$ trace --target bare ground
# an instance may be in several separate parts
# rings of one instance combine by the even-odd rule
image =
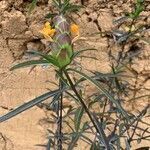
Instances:
[[[23,69],[12,72],[8,70],[13,64],[26,59],[24,52],[31,49],[36,49],[44,52],[45,46],[42,37],[38,31],[41,29],[45,21],[44,16],[50,11],[52,11],[51,1],[48,2],[43,0],[39,0],[38,6],[34,10],[33,14],[28,15],[27,11],[28,1],[18,0],[1,0],[0,3],[0,97],[1,101],[0,106],[0,113],[1,115],[8,112],[13,108],[26,102],[45,92],[47,88],[54,88],[50,83],[45,81],[56,79],[55,78],[50,67],[46,69],[38,67],[33,70],[30,74],[28,73],[30,69]],[[73,16],[74,20],[80,25],[81,35],[86,39],[77,41],[75,47],[76,49],[89,47],[98,49],[98,52],[88,52],[89,56],[97,57],[99,60],[80,59],[81,64],[87,69],[96,70],[105,73],[109,72],[111,68],[110,67],[112,60],[109,55],[110,51],[116,57],[120,51],[120,46],[115,44],[114,41],[105,34],[101,37],[100,35],[94,35],[91,33],[102,32],[110,32],[114,27],[112,20],[122,15],[125,10],[130,10],[133,5],[133,1],[128,0],[114,1],[115,0],[106,1],[90,0],[85,2],[86,8],[82,9],[79,13]],[[4,123],[0,124],[0,150],[43,150],[45,149],[34,145],[39,144],[47,143],[46,136],[46,127],[50,127],[45,123],[44,125],[40,122],[48,112],[37,107],[31,109]],[[134,43],[139,46],[141,54],[132,60],[131,68],[137,77],[129,81],[132,85],[131,96],[150,95],[150,56],[149,45],[140,41]],[[141,109],[148,103],[150,99],[144,98],[126,104],[128,109],[136,111]],[[148,5],[143,13],[146,17],[143,21],[144,24],[150,24],[150,19],[146,16],[150,15],[149,12],[150,7]],[[149,142],[144,142],[139,145],[134,144],[134,148],[142,146],[150,146]],[[133,43],[129,43],[126,48],[126,52],[128,53]],[[79,148],[80,150],[85,149],[85,144],[79,144],[84,146]],[[146,34],[149,36],[150,32]],[[148,123],[148,117],[146,121]]]

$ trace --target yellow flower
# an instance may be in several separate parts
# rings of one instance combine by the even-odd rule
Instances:
[[[46,39],[50,41],[53,41],[52,38],[54,35],[56,31],[54,28],[53,30],[49,22],[46,22],[43,29],[39,32],[42,33],[45,38]]]
[[[75,24],[72,24],[70,28],[71,32],[72,35],[75,36],[79,36],[80,32],[79,34],[79,26]]]
[[[126,32],[131,31],[132,32],[136,30],[135,26],[133,24],[131,28],[131,30],[128,26],[124,26],[123,28]]]

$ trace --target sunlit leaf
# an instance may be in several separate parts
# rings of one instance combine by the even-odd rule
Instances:
[[[126,150],[130,150],[131,148],[129,143],[127,139],[125,139],[126,149]]]
[[[55,17],[57,14],[55,13],[49,13],[44,17],[48,19],[51,18]]]
[[[51,146],[51,139],[49,139],[47,145],[46,150],[50,150]]]
[[[30,55],[31,53],[31,55],[40,56],[43,58],[46,58],[44,59],[49,60],[49,55],[43,53],[35,50],[32,50],[25,52]]]
[[[69,68],[68,71],[72,71],[77,73],[86,79],[91,83],[95,85],[109,100],[116,105],[116,106],[122,115],[129,121],[129,117],[127,113],[118,102],[118,101],[114,99],[112,95],[110,94],[109,93],[106,89],[95,80],[90,77],[87,75],[77,70]]]
[[[32,61],[28,61],[21,63],[20,63],[16,65],[11,68],[10,67],[10,71],[17,69],[19,69],[24,67],[28,67],[36,65],[46,65],[51,64],[46,60],[30,60]]]
[[[79,9],[83,8],[83,6],[77,5],[71,5],[66,8],[65,9],[66,12],[74,12],[79,11]]]
[[[0,117],[0,122],[6,121],[7,120],[15,116],[28,109],[42,102],[47,99],[56,95],[57,94],[63,92],[59,90],[53,90],[55,91],[48,92],[30,101],[26,103],[11,111],[3,116]]]
[[[29,14],[33,11],[36,6],[38,0],[32,0],[32,2],[29,7]]]
[[[81,107],[80,107],[76,110],[75,114],[74,121],[76,131],[78,131],[80,127],[81,121],[82,115],[83,117],[84,109]]]
[[[87,136],[89,135],[86,136],[82,134],[81,137],[82,135],[82,139],[86,139],[84,141],[89,144],[92,144],[93,143],[91,138],[89,137]]]
[[[88,51],[97,51],[97,49],[91,48],[92,49],[87,48],[89,49],[84,49],[74,52],[73,56],[71,57],[74,58],[78,56],[82,53]]]
[[[120,24],[124,23],[129,17],[127,16],[122,16],[124,17],[120,17],[114,20],[113,19],[113,24],[116,24],[114,25],[118,24],[117,25]]]
[[[55,5],[55,6],[59,8],[59,2],[56,0],[52,0]]]
[[[40,56],[46,60],[50,63],[54,65],[55,66],[59,67],[59,63],[57,61],[53,56],[46,54],[43,53],[38,51],[32,50],[33,51],[29,51],[26,53],[38,56]]]
[[[92,143],[91,148],[90,146],[90,150],[99,150],[96,144],[97,143]]]
[[[81,136],[84,131],[85,131],[87,127],[87,123],[86,121],[83,125],[82,130],[81,128],[80,132],[74,132],[72,135],[72,139],[69,145],[68,150],[71,150],[76,146],[77,142]]]

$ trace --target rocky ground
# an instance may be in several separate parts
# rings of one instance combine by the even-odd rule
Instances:
[[[6,113],[13,108],[26,102],[45,92],[47,88],[55,88],[46,81],[55,79],[51,68],[46,69],[39,67],[35,68],[29,75],[29,69],[21,69],[16,71],[10,72],[9,69],[13,64],[21,61],[27,59],[24,55],[25,51],[33,49],[44,51],[46,46],[42,36],[39,32],[45,22],[44,16],[49,12],[54,11],[50,1],[46,0],[39,0],[37,6],[30,16],[27,11],[31,0],[0,0],[0,97],[1,101],[0,106],[0,114]],[[75,49],[88,48],[96,48],[98,52],[89,52],[86,54],[97,58],[97,60],[83,58],[79,60],[83,67],[87,69],[101,71],[99,72],[106,73],[111,71],[110,65],[112,62],[112,57],[110,57],[110,51],[113,56],[117,56],[121,50],[121,46],[115,43],[110,34],[115,27],[113,23],[113,20],[123,15],[125,11],[130,11],[133,6],[133,0],[122,0],[118,1],[112,0],[86,0],[85,3],[86,7],[76,14],[73,15],[74,20],[80,27],[81,36],[85,38],[76,42]],[[34,146],[37,144],[41,144],[46,143],[46,125],[41,124],[40,120],[42,120],[47,112],[37,107],[35,107],[0,125],[0,150],[44,150],[44,148]],[[127,81],[132,85],[131,90],[131,95],[136,97],[144,95],[150,95],[150,52],[148,44],[140,40],[137,41],[129,42],[124,49],[127,55],[136,53],[134,47],[138,48],[140,52],[138,56],[133,58],[130,66],[135,78]],[[146,97],[127,104],[129,110],[139,110],[149,102],[149,97]],[[146,10],[141,14],[145,17],[140,22],[144,24],[150,24],[150,5],[148,5],[148,0],[146,0]],[[149,142],[144,142],[141,146],[150,146]],[[148,31],[144,37],[149,37],[150,33]],[[97,34],[96,33],[103,33],[103,35]],[[75,3],[81,3],[76,0]],[[136,143],[134,148],[137,148]],[[85,149],[84,147],[79,150]]]

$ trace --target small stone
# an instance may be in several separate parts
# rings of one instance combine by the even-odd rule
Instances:
[[[21,40],[15,39],[11,39],[9,40],[8,41],[8,45],[10,49],[13,54],[13,55],[15,58],[19,58],[24,52],[26,50],[26,46],[24,44],[26,40],[23,40],[19,39]]]
[[[42,34],[39,32],[42,28],[42,24],[38,24],[34,22],[30,25],[30,27],[29,28],[32,33],[34,37],[38,38],[42,38]]]
[[[27,31],[26,30],[25,35],[27,38],[32,38],[33,36],[33,35],[31,31]]]
[[[150,90],[150,79],[149,79],[145,82],[144,87],[145,88]]]
[[[19,11],[14,10],[14,11],[9,12],[5,12],[4,14],[5,18],[5,20],[1,22],[2,26],[2,33],[4,38],[13,38],[13,37],[21,34],[24,38],[23,32],[27,29],[26,20],[25,16]]]
[[[5,1],[1,1],[0,4],[0,13],[1,13],[7,9],[8,7],[8,3]]]
[[[94,21],[95,20],[97,20],[97,16],[98,17],[96,12],[92,12],[94,13],[91,13],[89,17]]]
[[[98,23],[100,26],[103,32],[107,31],[111,31],[113,27],[113,22],[112,24],[113,16],[112,18],[111,13],[107,12],[101,12],[98,18]]]
[[[44,46],[43,45],[41,42],[42,41],[38,41],[36,42],[31,42],[27,43],[27,50],[32,51],[30,50],[34,50],[38,51],[42,50]]]

